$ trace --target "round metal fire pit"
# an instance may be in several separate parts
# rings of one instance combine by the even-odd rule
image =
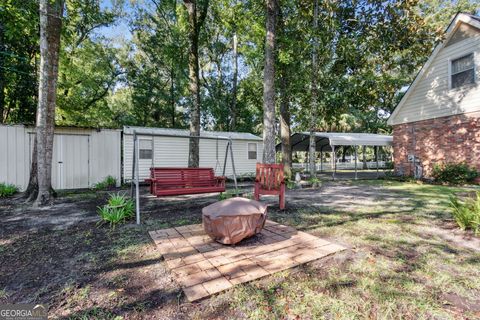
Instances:
[[[203,226],[206,233],[213,239],[223,244],[235,244],[246,238],[250,237],[260,232],[265,224],[267,212],[267,206],[257,201],[239,197],[233,198],[217,202],[202,209]]]

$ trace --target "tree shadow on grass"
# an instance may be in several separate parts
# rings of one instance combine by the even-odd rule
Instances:
[[[178,291],[167,291],[160,289],[153,290],[130,302],[113,307],[99,307],[95,306],[79,310],[58,319],[113,319],[118,316],[123,316],[128,313],[137,313],[143,317],[149,312],[162,306],[166,301],[175,299],[179,293]]]

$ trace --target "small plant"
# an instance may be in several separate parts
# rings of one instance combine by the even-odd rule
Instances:
[[[314,176],[313,176],[308,179],[309,184],[313,187],[317,187],[321,185],[321,180],[318,178]]]
[[[480,191],[476,191],[476,198],[468,198],[463,202],[459,200],[456,196],[452,195],[450,197],[450,207],[452,210],[452,214],[455,220],[459,227],[463,230],[469,229],[473,230],[476,234],[480,234]]]
[[[447,164],[436,164],[433,169],[432,175],[436,182],[442,183],[455,184],[454,185],[471,183],[478,177],[479,173],[475,169],[470,167],[464,163],[458,163],[456,164],[452,163]]]
[[[250,181],[254,181],[255,179],[255,173],[244,173],[237,175],[237,180],[241,182]]]
[[[305,170],[303,169],[305,168],[291,168],[292,176],[295,176],[296,172],[297,173],[303,174]]]
[[[239,189],[235,189],[231,190],[227,190],[227,191],[220,194],[219,197],[219,201],[224,200],[232,198],[232,197],[241,196],[243,192]]]
[[[384,169],[389,170],[393,170],[394,168],[394,163],[391,161],[386,161],[385,164]]]
[[[100,223],[105,222],[110,224],[110,227],[114,228],[116,224],[123,222],[129,218],[133,217],[134,209],[134,204],[131,199],[127,199],[124,195],[118,194],[110,194],[107,204],[102,207],[98,207],[98,212],[102,220]]]
[[[377,179],[382,180],[396,181],[403,182],[407,182],[414,183],[417,181],[414,177],[406,175],[399,174],[392,170],[387,170],[383,173],[385,174],[384,177],[380,177]]]
[[[15,185],[11,184],[4,183],[0,183],[0,198],[8,197],[18,192],[18,188]]]
[[[106,190],[111,189],[115,187],[117,183],[117,181],[115,177],[108,175],[110,176],[105,177],[102,181],[99,182],[94,185],[93,189],[98,190]]]
[[[290,189],[295,189],[297,185],[296,185],[295,181],[293,181],[287,180],[286,183],[287,188]]]

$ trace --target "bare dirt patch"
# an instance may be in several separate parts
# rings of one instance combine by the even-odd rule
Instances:
[[[341,310],[346,317],[375,316],[390,308],[407,318],[421,312],[411,301],[445,311],[454,308],[460,316],[478,314],[475,299],[469,298],[467,305],[459,303],[454,296],[441,297],[442,282],[429,283],[442,269],[450,282],[451,294],[461,297],[478,289],[477,272],[480,262],[477,238],[450,228],[452,222],[445,219],[444,209],[436,204],[432,207],[430,194],[420,195],[408,190],[390,190],[381,185],[343,182],[327,183],[320,188],[287,191],[287,211],[278,211],[278,199],[264,196],[263,201],[270,202],[269,219],[339,243],[350,248],[344,252],[294,269],[286,274],[281,273],[230,290],[197,303],[189,304],[148,235],[148,231],[201,223],[201,208],[218,200],[218,195],[205,195],[156,198],[148,196],[146,188],[142,190],[142,225],[127,224],[112,230],[104,225],[98,226],[97,206],[103,205],[108,194],[104,192],[81,192],[61,195],[50,208],[33,209],[18,200],[0,200],[0,302],[31,302],[47,304],[52,318],[112,319],[118,316],[128,319],[208,319],[300,317],[306,313],[334,316],[331,310]],[[405,283],[416,288],[421,294],[411,293]],[[397,303],[383,302],[382,297],[393,297]],[[354,299],[355,305],[343,303]]]

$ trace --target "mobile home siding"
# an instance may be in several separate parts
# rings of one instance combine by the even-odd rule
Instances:
[[[139,176],[141,180],[145,179],[149,177],[149,168],[153,166],[160,167],[188,167],[188,151],[189,139],[185,137],[176,137],[146,136],[138,135],[138,139],[153,139],[153,161],[139,160]],[[261,140],[246,140],[232,139],[234,162],[237,175],[254,173],[256,163],[260,161],[263,150]],[[200,167],[210,167],[215,169],[217,175],[221,175],[223,171],[224,160],[227,140],[200,139]],[[124,163],[123,167],[124,177],[124,181],[130,181],[132,176],[133,142],[133,135],[129,134],[124,134],[124,145],[123,149]],[[257,159],[248,159],[248,143],[257,143]],[[227,160],[226,175],[231,177],[233,174],[231,163],[230,153]],[[218,143],[218,160],[217,157],[217,141]]]
[[[52,186],[56,189],[73,189],[90,187],[110,175],[116,178],[119,186],[121,181],[121,131],[104,129],[100,130],[75,128],[56,128],[55,133],[52,160]],[[9,182],[24,190],[28,183],[33,146],[34,134],[34,128],[30,128],[19,125],[13,126],[1,125],[0,130],[0,182]]]
[[[470,26],[471,29],[468,37],[457,37],[453,36],[454,43],[448,44],[439,51],[437,55],[419,81],[402,107],[391,123],[393,125],[442,117],[465,113],[480,111],[480,30]],[[449,76],[449,66],[451,60],[468,54],[473,52],[476,69],[475,74],[476,84],[456,89],[450,89]]]

